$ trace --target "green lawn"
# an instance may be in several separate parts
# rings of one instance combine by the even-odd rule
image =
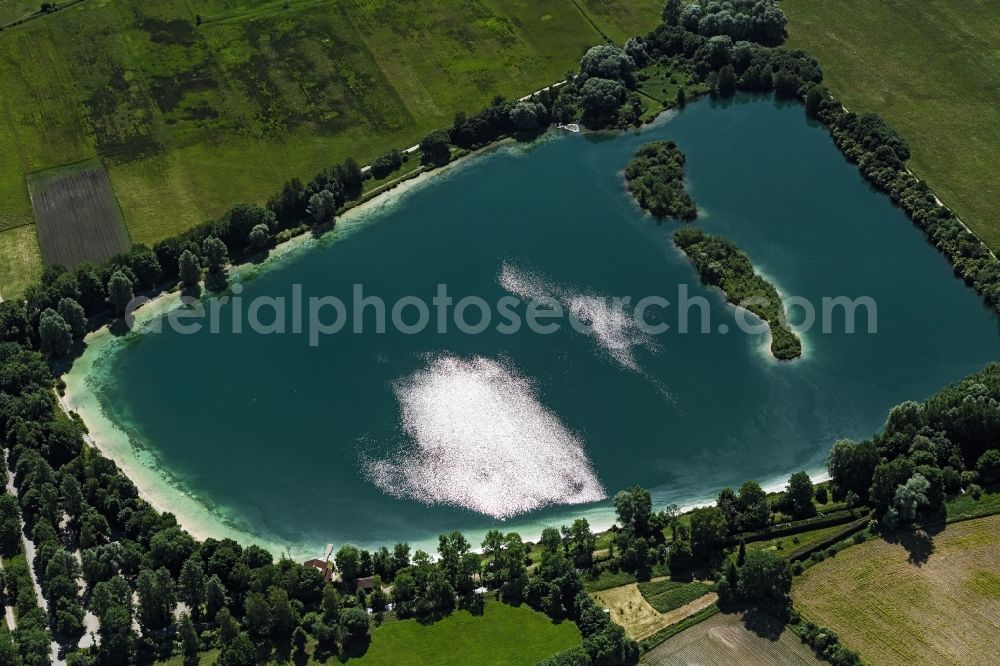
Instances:
[[[515,664],[532,665],[556,653],[579,644],[583,638],[573,622],[554,624],[548,617],[525,606],[515,607],[496,602],[488,602],[482,616],[475,616],[465,611],[456,611],[444,619],[425,626],[414,620],[392,621],[372,630],[371,642],[367,650],[361,657],[348,659],[346,663],[361,666],[397,665],[418,666],[439,666],[473,664],[481,666]],[[215,650],[202,654],[201,664],[213,664],[219,653]],[[183,664],[183,657],[177,656],[165,663],[172,666]],[[337,657],[331,657],[320,663],[341,663]]]
[[[977,499],[968,494],[962,494],[947,501],[945,506],[947,523],[991,515],[1000,513],[1000,488],[995,487],[990,490],[984,491],[981,496]]]
[[[618,0],[572,0],[586,17],[592,21],[607,37],[619,43],[623,43],[631,37],[646,34],[659,24],[663,3],[658,0],[643,0],[631,2],[622,2]]]
[[[96,156],[105,164],[134,241],[150,243],[218,215],[239,201],[262,202],[290,177],[310,178],[320,169],[350,156],[365,164],[391,148],[413,145],[429,130],[450,125],[456,110],[477,111],[495,96],[518,97],[563,78],[590,46],[603,42],[602,31],[618,39],[656,27],[659,5],[645,0],[480,0],[472,4],[425,0],[401,3],[390,0],[135,0],[131,2],[87,1],[0,33],[0,152],[0,232],[33,223],[24,174]],[[0,291],[14,294],[19,286],[0,274]],[[20,11],[10,2],[0,4],[0,14]]]
[[[532,664],[579,643],[583,639],[574,623],[566,622],[556,625],[546,616],[524,606],[516,608],[500,603],[488,603],[482,617],[474,616],[465,611],[458,611],[443,620],[427,626],[421,625],[414,620],[387,623],[373,632],[371,645],[363,657],[355,661],[364,666],[386,664],[432,665],[459,664]]]
[[[638,82],[638,89],[642,94],[662,103],[675,103],[678,89],[684,86],[685,92],[689,99],[699,94],[707,92],[707,86],[703,84],[691,85],[690,76],[687,72],[677,71],[661,63],[654,63],[642,69],[637,76]]]
[[[1000,4],[992,0],[896,0],[887,3],[868,0],[782,0],[781,5],[789,19],[790,46],[805,49],[821,61],[827,84],[851,111],[877,111],[898,128],[913,148],[912,169],[926,179],[943,201],[995,250],[1000,246],[1000,166],[1000,88],[995,84],[1000,78]]]

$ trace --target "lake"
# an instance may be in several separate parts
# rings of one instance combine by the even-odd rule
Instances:
[[[652,489],[657,504],[700,502],[751,477],[773,486],[798,469],[821,472],[826,451],[838,437],[870,437],[894,404],[926,395],[997,358],[998,321],[890,200],[871,189],[836,149],[824,128],[807,120],[802,106],[743,96],[730,104],[703,100],[643,131],[612,136],[555,135],[467,161],[281,260],[241,284],[240,298],[336,296],[350,304],[355,284],[390,304],[413,295],[429,303],[443,284],[452,298],[479,297],[491,304],[506,296],[544,296],[594,322],[594,335],[564,324],[557,332],[499,331],[495,323],[482,333],[395,330],[336,333],[310,345],[308,334],[234,333],[229,303],[219,332],[137,334],[92,345],[70,376],[72,406],[80,410],[96,438],[158,504],[177,512],[182,524],[204,534],[236,534],[300,556],[318,554],[324,543],[391,544],[400,540],[431,547],[439,532],[460,528],[476,536],[495,525],[531,536],[583,514],[602,527],[612,520],[609,496],[635,483]],[[741,331],[719,293],[701,286],[688,260],[671,243],[677,222],[658,223],[638,209],[624,187],[622,170],[640,144],[673,139],[687,155],[688,188],[701,210],[696,225],[734,240],[782,293],[819,305],[824,297],[871,298],[877,306],[877,333],[868,333],[865,316],[850,334],[842,317],[802,333],[806,355],[792,363],[776,363],[766,353],[766,333]],[[691,297],[708,299],[709,330],[655,334],[617,323],[603,297],[663,297],[675,304],[682,285]],[[650,310],[649,321],[671,322],[670,307]],[[696,308],[680,319],[698,324],[703,311]],[[479,321],[478,309],[469,307],[465,321]]]

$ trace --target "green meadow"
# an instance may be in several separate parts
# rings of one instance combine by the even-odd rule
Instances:
[[[429,0],[402,3],[391,0],[128,0],[90,0],[0,32],[0,149],[7,157],[0,165],[0,251],[37,270],[37,249],[23,228],[35,222],[24,179],[29,172],[96,157],[105,164],[133,241],[151,243],[218,215],[238,201],[262,202],[289,177],[309,178],[321,168],[352,156],[364,164],[392,148],[412,145],[431,129],[450,125],[456,111],[477,111],[495,96],[518,97],[562,79],[591,45],[648,31],[658,23],[658,4],[642,0],[481,0],[472,4]],[[34,274],[15,279],[6,268],[0,278],[0,294],[15,295]],[[20,12],[13,2],[2,4],[0,15]]]
[[[911,168],[995,251],[1000,245],[1000,162],[1000,90],[995,83],[1000,77],[1000,4],[990,0],[897,0],[893,2],[872,2],[868,0],[783,0],[781,5],[789,20],[789,47],[805,49],[820,60],[827,84],[849,109],[857,112],[874,111],[896,126],[912,147]]]

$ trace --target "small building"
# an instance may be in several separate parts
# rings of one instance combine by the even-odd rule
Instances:
[[[356,588],[366,590],[364,591],[369,592],[373,589],[375,582],[375,577],[359,577],[356,581]]]
[[[312,559],[303,563],[303,566],[315,568],[322,573],[324,582],[331,582],[333,578],[333,568],[328,561],[326,561],[319,559]]]
[[[303,563],[303,566],[315,568],[322,573],[324,582],[331,582],[334,578],[334,567],[329,563],[333,552],[333,544],[327,544],[323,554],[322,559],[312,559]]]

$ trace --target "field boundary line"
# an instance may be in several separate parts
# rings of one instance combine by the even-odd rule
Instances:
[[[63,5],[57,5],[56,11],[44,12],[40,10],[20,19],[0,25],[0,31],[20,26],[34,20],[46,17],[53,14],[56,14],[62,11],[73,7],[86,1],[84,0],[71,0]]]

